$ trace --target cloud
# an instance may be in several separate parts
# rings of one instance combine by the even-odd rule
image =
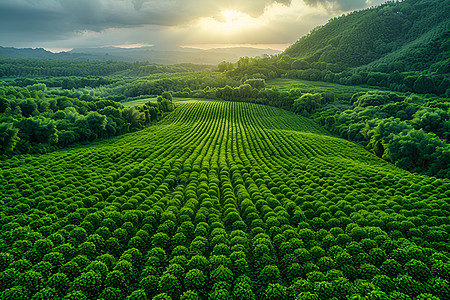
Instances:
[[[324,23],[330,18],[348,9],[366,7],[365,0],[203,0],[0,0],[0,45],[22,47],[43,47],[54,48],[91,47],[110,45],[137,44],[169,44],[173,45],[209,43],[255,43],[259,44],[276,43],[291,43],[316,26]],[[240,13],[238,20],[228,25],[222,11],[235,10]]]
[[[141,25],[157,25],[170,26],[182,24],[196,18],[213,16],[222,10],[231,9],[236,9],[253,16],[258,16],[264,12],[265,7],[273,3],[281,3],[288,6],[292,0],[249,0],[245,1],[237,0],[210,0],[206,1],[201,0],[91,0],[1,0],[0,4],[0,19],[9,18],[11,28],[28,18],[37,25],[39,21],[49,17],[54,20],[72,24],[76,28],[80,30],[88,29],[98,31],[108,27],[132,26]]]
[[[64,40],[82,36],[85,31],[101,32],[113,28],[138,28],[152,25],[166,27],[174,27],[189,24],[203,17],[220,17],[220,11],[228,9],[236,9],[255,17],[263,14],[265,7],[273,3],[281,3],[288,6],[292,0],[249,0],[245,1],[237,0],[153,0],[0,0],[0,45],[14,44],[21,45],[40,41],[42,42]]]
[[[303,0],[307,5],[314,6],[322,6],[332,11],[340,12],[360,9],[365,8],[369,6],[380,4],[386,1],[384,0]]]

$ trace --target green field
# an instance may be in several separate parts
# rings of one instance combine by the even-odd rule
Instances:
[[[410,173],[385,162],[353,143],[333,137],[310,120],[280,109],[254,104],[217,101],[179,100],[180,106],[155,126],[90,145],[41,155],[19,155],[1,162],[0,181],[0,290],[6,299],[50,299],[137,299],[280,299],[408,299],[448,299],[449,293],[450,181]]]
[[[360,92],[364,92],[373,91],[375,88],[367,88],[359,86],[349,86],[332,83],[317,81],[311,81],[296,79],[292,79],[278,78],[276,79],[272,79],[267,81],[267,86],[273,88],[277,88],[281,91],[288,91],[292,89],[298,89],[304,93],[313,93],[332,92],[338,98],[345,99],[349,99],[355,93]],[[381,89],[377,87],[376,90]]]
[[[122,104],[126,107],[142,106],[146,103],[150,102],[155,103],[157,102],[157,97],[153,97],[155,98],[148,98],[135,100],[126,102],[122,102]],[[189,104],[196,103],[202,101],[222,101],[220,100],[207,100],[199,98],[186,98],[174,97],[172,102],[175,104]]]

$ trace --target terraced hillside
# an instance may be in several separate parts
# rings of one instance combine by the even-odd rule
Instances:
[[[346,299],[352,296],[356,299],[448,299],[450,274],[450,181],[412,174],[389,165],[352,143],[332,137],[309,120],[276,108],[246,103],[201,101],[181,105],[158,125],[93,145],[41,155],[17,156],[0,164],[0,299],[204,299]]]

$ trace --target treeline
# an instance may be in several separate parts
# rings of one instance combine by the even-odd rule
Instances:
[[[346,85],[365,85],[386,88],[393,91],[406,92],[411,92],[423,94],[433,94],[445,97],[450,97],[450,79],[448,75],[450,68],[450,59],[440,62],[433,67],[432,71],[421,72],[415,71],[405,71],[402,62],[382,63],[377,65],[374,69],[370,71],[360,68],[350,68],[342,63],[332,63],[321,61],[313,61],[305,59],[292,57],[286,54],[277,58],[271,57],[250,59],[248,58],[243,58],[236,64],[220,63],[219,70],[224,72],[228,76],[236,79],[257,78],[269,79],[278,78],[300,79],[311,81],[321,81]]]
[[[163,93],[162,97],[158,98],[158,103],[148,103],[139,107],[125,108],[122,104],[112,100],[84,101],[79,99],[53,95],[46,92],[45,84],[37,84],[27,88],[9,87],[0,87],[0,154],[37,153],[44,153],[59,148],[81,143],[85,143],[99,139],[111,137],[139,129],[161,118],[165,112],[173,111],[172,97],[170,93]]]
[[[146,76],[150,74],[163,73],[192,72],[197,72],[211,69],[211,66],[189,64],[167,65],[161,65],[144,62],[137,62],[133,63],[113,61],[81,61],[59,60],[31,59],[10,59],[0,58],[0,77],[35,76],[51,76],[55,77],[74,76],[79,76],[83,77],[90,76],[106,76],[118,73],[133,76]]]
[[[450,97],[450,79],[448,76],[448,62],[442,68],[438,68],[437,72],[430,73],[408,72],[399,72],[395,65],[382,64],[378,66],[378,71],[372,72],[352,70],[347,70],[340,72],[332,72],[337,69],[334,64],[318,63],[309,64],[305,61],[294,60],[291,65],[291,69],[286,72],[285,77],[293,79],[300,79],[312,81],[322,81],[346,85],[365,85],[382,87],[390,90],[404,92],[411,92],[425,94],[433,94],[445,97]],[[297,65],[304,65],[303,69],[298,68]]]
[[[320,124],[332,132],[342,137],[359,143],[378,156],[399,166],[410,171],[423,173],[428,175],[446,178],[450,177],[450,147],[449,143],[450,135],[450,105],[449,100],[435,97],[423,98],[413,94],[407,95],[399,95],[394,93],[373,91],[365,93],[355,93],[351,99],[352,107],[344,110],[335,105],[327,105],[312,115]]]
[[[144,78],[139,78],[132,80],[122,82],[111,87],[107,92],[113,99],[120,101],[128,98],[132,98],[147,95],[160,95],[165,91],[173,91],[180,95],[180,92],[187,97],[192,94],[192,91],[199,90],[223,87],[229,85],[234,87],[240,85],[240,80],[228,77],[221,73],[211,72],[197,72],[199,73],[179,74],[175,74],[159,76]]]

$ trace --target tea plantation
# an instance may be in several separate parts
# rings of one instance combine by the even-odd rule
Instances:
[[[450,181],[410,173],[392,166],[353,143],[333,137],[308,119],[277,108],[247,103],[199,101],[181,105],[158,124],[143,130],[86,146],[40,155],[18,155],[0,162],[0,299],[105,299],[250,299],[450,299]]]

